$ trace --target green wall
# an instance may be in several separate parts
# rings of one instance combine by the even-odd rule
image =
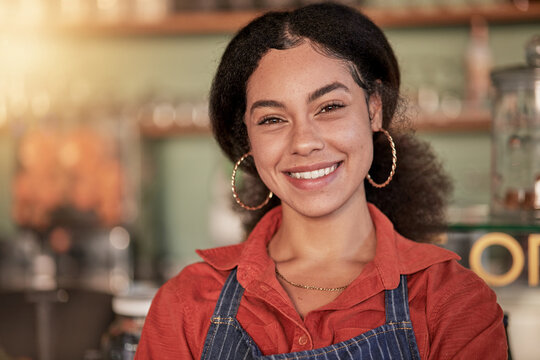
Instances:
[[[153,230],[156,254],[161,259],[160,270],[167,272],[167,268],[180,260],[182,264],[195,259],[195,248],[206,248],[211,246],[208,218],[211,201],[213,196],[214,180],[219,174],[225,172],[224,162],[218,147],[209,136],[187,136],[179,140],[174,139],[148,142],[145,147],[147,159],[150,163],[146,165],[146,169],[153,172],[153,176],[149,178],[145,188],[155,195],[145,203],[152,208],[151,213],[146,208],[145,216],[151,219],[150,224]]]
[[[438,155],[445,168],[453,179],[454,183],[454,193],[452,205],[460,207],[469,206],[479,204],[488,204],[490,200],[490,167],[491,163],[490,142],[490,134],[485,132],[471,133],[458,133],[454,132],[445,134],[437,133],[420,133],[419,136],[430,143],[435,151]]]

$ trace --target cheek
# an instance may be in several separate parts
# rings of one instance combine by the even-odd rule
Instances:
[[[373,153],[373,146],[372,133],[369,126],[359,126],[355,124],[357,126],[346,126],[338,130],[333,137],[334,139],[344,152],[356,154],[371,158]]]
[[[275,183],[275,174],[273,170],[275,169],[276,161],[275,159],[269,157],[268,154],[270,152],[263,151],[262,154],[256,151],[251,150],[253,155],[256,169],[259,176],[262,181],[270,190],[274,192],[276,188]]]
[[[254,137],[250,138],[251,144],[251,153],[253,157],[257,171],[264,183],[268,185],[271,180],[270,175],[275,168],[280,158],[280,152],[278,148],[278,144],[274,141],[270,141],[263,137]]]

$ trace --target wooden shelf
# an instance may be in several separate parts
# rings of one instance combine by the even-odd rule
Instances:
[[[124,21],[116,23],[105,23],[95,22],[79,24],[50,24],[18,26],[6,24],[0,25],[0,31],[5,30],[30,33],[42,32],[64,35],[128,36],[135,35],[175,35],[229,33],[235,32],[254,18],[262,14],[265,10],[255,10],[251,11],[234,11],[188,12],[176,13],[152,22],[130,21]],[[480,16],[492,23],[509,23],[536,22],[540,20],[540,3],[529,3],[529,8],[525,11],[517,8],[511,3],[487,5],[479,5],[433,6],[392,9],[358,7],[376,23],[383,28],[394,28],[448,26],[454,26],[468,24],[474,16]]]
[[[390,10],[390,11],[379,9],[366,9],[366,14],[372,18],[375,23],[384,28],[408,27],[445,26],[449,26],[469,24],[472,18],[477,17],[481,17],[490,23],[496,23],[500,24],[509,23],[534,22],[540,20],[540,3],[531,3],[527,10],[521,10],[509,2],[503,4],[481,5],[455,5],[422,7],[407,9]]]
[[[166,126],[159,126],[151,124],[140,124],[140,130],[141,136],[146,139],[159,139],[174,138],[182,136],[193,135],[210,135],[211,131],[209,127],[205,126],[197,126],[193,125],[187,126],[180,126],[174,123]]]
[[[116,36],[137,35],[180,35],[203,34],[231,33],[236,31],[262,13],[254,11],[239,11],[231,12],[217,11],[215,12],[187,12],[172,14],[162,19],[150,22],[127,21],[116,23],[93,23],[69,25],[60,25],[53,28],[53,32],[59,34]]]
[[[413,124],[413,128],[420,132],[469,132],[473,131],[484,132],[490,131],[492,121],[490,112],[486,110],[480,110],[478,111],[467,111],[456,118],[450,118],[442,114],[424,115],[419,116]]]

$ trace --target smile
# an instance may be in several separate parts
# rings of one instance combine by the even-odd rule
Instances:
[[[328,175],[332,173],[338,168],[339,164],[334,164],[332,166],[316,170],[304,172],[288,172],[287,174],[291,177],[297,179],[311,179],[311,180],[320,178],[324,176]]]

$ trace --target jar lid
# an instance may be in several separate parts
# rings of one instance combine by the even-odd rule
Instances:
[[[134,317],[145,317],[147,314],[151,304],[153,297],[158,289],[149,287],[139,288],[130,289],[129,293],[114,296],[112,300],[112,308],[114,312],[119,315]]]
[[[527,61],[527,65],[509,67],[493,71],[491,75],[494,85],[501,90],[529,89],[533,89],[537,87],[537,83],[540,82],[540,35],[534,35],[526,46],[525,56]]]

